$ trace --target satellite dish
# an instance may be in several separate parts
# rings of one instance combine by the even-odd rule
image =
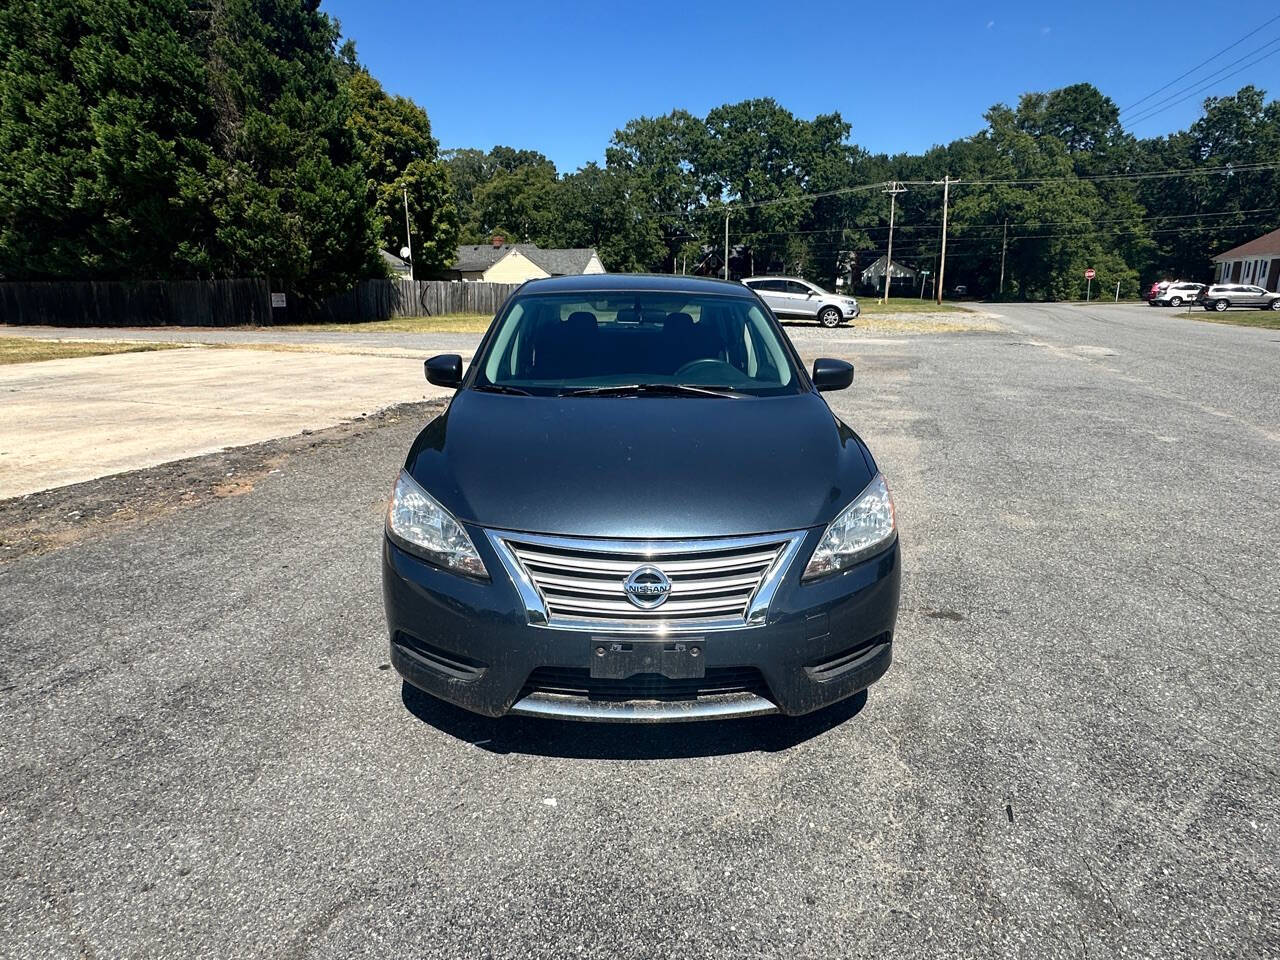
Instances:
[[[408,246],[402,246],[399,252],[402,259],[409,260],[411,252]]]

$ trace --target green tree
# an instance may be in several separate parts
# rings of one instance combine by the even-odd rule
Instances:
[[[351,102],[340,88],[336,25],[317,9],[318,0],[219,0],[207,9],[208,74],[214,109],[213,139],[216,152],[212,207],[216,222],[211,243],[214,261],[224,275],[266,275],[318,295],[345,288],[362,277],[382,274],[375,219],[369,203],[365,169],[350,127]]]
[[[1149,278],[1170,277],[1205,280],[1211,276],[1211,256],[1271,229],[1280,221],[1275,209],[1280,192],[1280,170],[1244,170],[1228,175],[1209,173],[1174,179],[1140,181],[1138,198],[1151,215],[1166,218],[1154,222],[1158,246],[1150,259]],[[1202,116],[1185,131],[1139,142],[1138,170],[1212,168],[1217,170],[1280,162],[1280,101],[1267,102],[1263,91],[1247,85],[1232,96],[1206,99]]]
[[[695,164],[705,149],[706,128],[702,121],[685,111],[677,110],[667,115],[653,118],[643,117],[631,121],[615,133],[606,153],[607,170],[624,186],[623,191],[647,222],[642,229],[644,246],[652,246],[652,231],[659,233],[664,250],[655,257],[650,253],[639,252],[638,261],[647,269],[676,269],[677,261],[694,235],[696,216],[705,199],[694,174]]]
[[[211,120],[203,64],[191,40],[196,28],[182,0],[106,0],[90,4],[68,0],[12,0],[0,7],[0,273],[9,278],[154,278],[206,275],[215,268],[206,241],[212,225],[208,213]]]
[[[388,95],[367,70],[351,69],[343,85],[352,104],[350,125],[365,165],[368,191],[367,199],[375,214],[381,246],[394,252],[406,245],[404,205],[407,190],[411,226],[415,273],[420,279],[445,266],[454,257],[459,235],[458,214],[451,194],[447,169],[439,157],[437,142],[432,135],[428,115],[410,99]]]
[[[612,271],[645,272],[659,267],[667,254],[658,220],[648,215],[642,197],[624,174],[591,163],[558,181],[553,197],[554,216],[543,242],[553,246],[596,248],[606,268]]]

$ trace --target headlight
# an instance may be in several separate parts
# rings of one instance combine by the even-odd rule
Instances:
[[[895,534],[895,511],[889,491],[882,475],[877,474],[857,498],[834,519],[826,529],[803,574],[802,579],[813,579],[840,571],[885,546]]]
[[[474,577],[489,579],[482,561],[465,529],[406,472],[401,469],[389,505],[386,524],[387,533],[393,541],[407,550],[424,557],[437,565]]]
[[[857,306],[857,302],[856,299],[850,298],[846,298],[844,302],[849,306]]]

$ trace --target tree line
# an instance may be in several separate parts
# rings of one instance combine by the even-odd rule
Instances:
[[[1257,167],[1280,162],[1280,106],[1251,85],[1206,104],[1188,130],[1142,139],[1125,130],[1118,105],[1088,83],[1021,97],[1015,106],[994,105],[979,132],[918,154],[876,155],[858,146],[839,112],[801,119],[770,98],[725,104],[700,117],[682,110],[627,121],[606,146],[603,160],[563,174],[538,151],[502,146],[441,152],[425,111],[411,100],[386,93],[313,0],[10,0],[0,8],[0,274],[9,279],[156,279],[259,276],[320,295],[386,272],[378,250],[404,246],[406,200],[418,276],[447,268],[458,242],[484,243],[496,236],[548,246],[595,247],[611,271],[706,272],[719,269],[727,210],[734,273],[784,271],[825,283],[858,272],[885,251],[890,220],[886,181],[906,183],[895,208],[894,259],[937,272],[944,176],[966,181],[950,193],[947,281],[1006,298],[1054,299],[1078,296],[1085,266],[1129,296],[1158,276],[1204,278],[1212,255],[1280,223],[1280,171]]]

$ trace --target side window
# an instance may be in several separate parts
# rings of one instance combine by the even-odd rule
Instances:
[[[811,293],[810,289],[804,285],[795,281],[785,281],[785,292],[792,294],[796,294],[802,296],[806,296]]]
[[[772,280],[764,280],[756,282],[755,287],[758,291],[767,292],[777,292],[782,289],[782,285],[780,281]]]

